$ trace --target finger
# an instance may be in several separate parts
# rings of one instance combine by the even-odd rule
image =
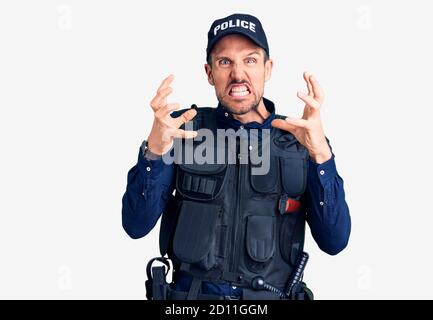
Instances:
[[[310,75],[310,78],[309,78],[312,85],[313,93],[314,91],[314,96],[320,103],[323,102],[324,98],[324,93],[322,88],[315,77],[312,75]]]
[[[287,117],[284,121],[286,121],[288,124],[298,128],[308,128],[308,121],[304,119],[296,118],[291,118]]]
[[[191,120],[196,116],[197,112],[195,109],[189,109],[189,110],[183,113],[183,114],[176,118],[174,118],[175,122],[175,126],[178,128],[183,124]]]
[[[160,90],[157,94],[152,100],[150,104],[153,110],[156,111],[162,107],[165,103],[164,104],[164,99],[166,99],[168,95],[172,93],[172,89],[171,87],[167,87],[167,88]]]
[[[177,138],[191,139],[196,137],[198,134],[198,132],[196,131],[186,131],[182,129],[177,129],[174,134],[174,137]]]
[[[306,81],[308,89],[308,94],[309,96],[313,96],[313,90],[312,85],[309,79],[310,75],[310,73],[306,72],[304,72],[303,75],[305,81]]]
[[[155,114],[156,117],[164,118],[164,117],[168,116],[171,112],[179,109],[180,108],[180,104],[176,103],[170,103],[166,105],[161,107]]]
[[[319,109],[320,107],[320,103],[317,101],[311,96],[309,96],[302,92],[298,92],[297,94],[298,98],[299,98],[304,101],[307,105],[315,109]]]
[[[161,141],[168,142],[168,141],[172,141],[173,138],[177,129],[168,127],[162,133]]]
[[[158,92],[170,86],[170,85],[174,79],[174,75],[170,74],[168,77],[163,80],[161,84],[157,90],[157,92]]]
[[[272,126],[278,128],[282,130],[288,131],[292,133],[294,132],[297,127],[290,124],[286,121],[282,119],[276,119],[271,122],[271,124]]]

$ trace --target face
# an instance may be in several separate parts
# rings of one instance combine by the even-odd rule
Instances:
[[[264,83],[270,78],[273,64],[272,60],[264,61],[265,57],[264,50],[246,37],[236,34],[225,36],[218,41],[211,53],[211,65],[206,64],[205,68],[208,78],[209,83],[215,87],[216,95],[220,103],[224,106],[233,114],[242,115],[254,110],[261,103],[264,91]]]

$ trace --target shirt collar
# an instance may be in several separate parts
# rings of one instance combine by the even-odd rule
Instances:
[[[246,129],[271,129],[271,123],[275,118],[275,107],[273,102],[265,98],[263,98],[264,105],[270,114],[268,118],[261,124],[255,121],[243,124],[239,120],[235,119],[231,113],[220,103],[219,103],[217,108],[216,113],[218,128],[226,129],[230,128],[238,130],[241,126]]]

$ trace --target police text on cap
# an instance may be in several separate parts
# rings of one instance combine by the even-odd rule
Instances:
[[[236,19],[236,24],[231,20],[224,22],[214,27],[214,34],[215,36],[220,29],[222,31],[228,28],[239,27],[243,27],[243,28],[251,30],[252,32],[256,32],[255,29],[255,24],[251,22],[244,20]]]

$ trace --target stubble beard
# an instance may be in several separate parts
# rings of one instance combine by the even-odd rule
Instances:
[[[256,101],[252,103],[249,107],[240,109],[231,107],[228,103],[224,101],[224,97],[217,95],[217,98],[220,104],[228,111],[232,114],[235,115],[243,115],[248,113],[257,109],[259,105],[261,100],[262,100],[262,96]]]

